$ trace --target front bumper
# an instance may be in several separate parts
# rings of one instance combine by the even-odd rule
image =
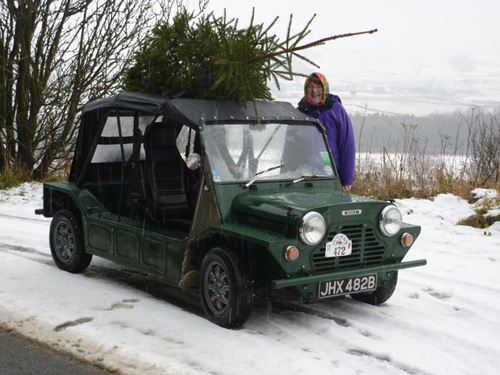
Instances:
[[[291,287],[307,286],[312,284],[316,284],[322,281],[327,281],[341,279],[349,277],[363,276],[364,275],[378,273],[384,273],[409,268],[424,266],[427,264],[427,260],[423,259],[422,260],[418,260],[371,267],[352,270],[346,270],[337,272],[333,272],[319,275],[315,275],[285,279],[276,280],[272,281],[271,285],[273,289],[279,289]]]

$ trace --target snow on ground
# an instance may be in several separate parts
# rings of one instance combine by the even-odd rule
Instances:
[[[87,273],[75,275],[61,271],[53,264],[48,244],[49,220],[33,213],[41,204],[41,184],[24,184],[18,188],[0,192],[0,324],[47,343],[55,348],[129,375],[286,374],[398,375],[403,374],[467,375],[496,374],[500,365],[500,277],[500,222],[486,230],[455,225],[459,220],[474,213],[474,205],[452,195],[440,195],[433,200],[408,199],[397,201],[407,222],[422,225],[422,233],[406,259],[428,259],[428,266],[400,271],[398,289],[385,305],[374,307],[347,298],[314,305],[258,305],[248,322],[239,330],[223,329],[204,319],[199,307],[179,302],[174,293],[153,293],[154,282],[129,272],[119,272],[120,266],[95,257]],[[493,192],[479,189],[474,194],[483,199]]]

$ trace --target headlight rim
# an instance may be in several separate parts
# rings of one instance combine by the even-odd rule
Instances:
[[[387,205],[382,211],[380,215],[379,222],[379,227],[383,235],[387,236],[388,237],[392,237],[399,233],[402,227],[403,219],[402,221],[402,216],[401,212],[397,206],[393,205]],[[385,222],[385,220],[388,214],[391,210],[395,210],[399,215],[399,226],[397,230],[392,232],[388,230],[387,229]]]
[[[319,213],[315,211],[310,211],[303,216],[299,228],[299,235],[302,241],[307,245],[313,246],[319,244],[324,238],[327,232],[326,221],[323,216]],[[313,217],[317,217],[321,219],[323,226],[323,232],[317,241],[312,240],[308,237],[308,233],[305,232],[306,225]]]

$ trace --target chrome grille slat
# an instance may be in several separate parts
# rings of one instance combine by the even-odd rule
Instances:
[[[385,256],[385,248],[383,244],[375,238],[373,229],[362,225],[355,225],[353,226],[347,226],[340,228],[333,228],[328,233],[327,238],[322,247],[313,252],[311,258],[313,269],[316,273],[322,273],[368,266],[375,266],[381,264]],[[352,243],[353,249],[351,255],[343,257],[325,258],[325,252],[326,242],[331,241],[337,233],[342,233],[348,236]]]

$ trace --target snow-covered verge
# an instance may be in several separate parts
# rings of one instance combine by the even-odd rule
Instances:
[[[458,221],[473,214],[475,206],[453,195],[440,195],[432,201],[411,199],[397,201],[407,221],[422,226],[422,232],[407,259],[427,258],[428,266],[400,271],[398,287],[393,297],[384,305],[375,307],[348,298],[314,305],[259,305],[243,328],[236,330],[223,329],[205,320],[199,309],[187,308],[175,298],[159,298],[141,289],[151,281],[130,273],[142,287],[132,286],[127,280],[128,272],[117,272],[121,267],[95,257],[87,273],[76,275],[62,272],[52,263],[48,242],[49,220],[33,213],[41,204],[41,184],[25,184],[17,188],[0,192],[0,324],[47,343],[55,348],[131,375],[183,374],[248,374],[271,375],[336,374],[349,375],[406,374],[465,375],[496,374],[500,366],[500,222],[485,230],[455,225]],[[479,197],[497,192],[477,190]]]

